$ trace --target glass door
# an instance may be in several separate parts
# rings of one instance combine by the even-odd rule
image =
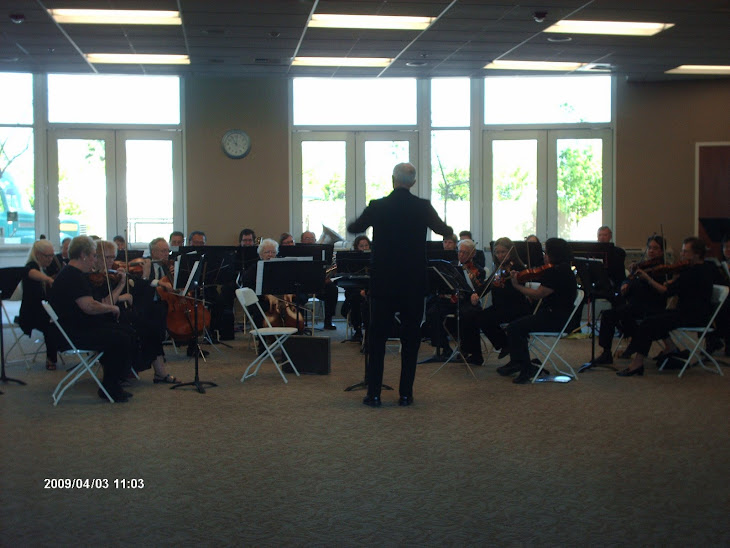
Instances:
[[[50,238],[54,241],[80,234],[95,235],[106,240],[118,234],[123,234],[131,245],[142,246],[155,237],[169,235],[175,224],[182,225],[183,215],[180,141],[179,132],[143,131],[53,130],[49,132],[49,217],[58,216],[58,223],[49,222]],[[60,225],[59,232],[53,229]]]
[[[303,230],[311,230],[320,236],[325,225],[346,239],[353,239],[346,233],[346,225],[360,213],[371,199],[383,197],[392,192],[392,169],[399,161],[416,163],[417,143],[414,132],[303,132],[294,134],[293,151],[293,168],[294,178],[292,191],[293,217],[293,229],[296,238]]]
[[[491,240],[506,236],[516,241],[534,233],[543,241],[548,237],[559,237],[569,240],[595,240],[597,228],[604,224],[612,224],[613,202],[610,184],[603,184],[612,180],[610,145],[611,130],[577,130],[488,131],[484,140],[484,170],[485,176],[483,221]]]

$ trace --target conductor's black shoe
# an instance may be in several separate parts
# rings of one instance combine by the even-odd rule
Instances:
[[[363,404],[372,407],[380,407],[382,403],[381,400],[380,396],[373,396],[367,395],[363,400]]]
[[[496,369],[497,373],[503,376],[510,376],[517,373],[521,370],[521,365],[518,363],[510,362],[502,366],[501,366]]]
[[[590,363],[593,365],[607,365],[613,363],[613,359],[610,351],[605,350]]]
[[[413,404],[414,400],[413,401],[413,396],[405,396],[401,395],[399,398],[398,403],[399,406],[409,406]]]

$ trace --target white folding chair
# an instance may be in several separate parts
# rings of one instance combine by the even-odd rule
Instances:
[[[69,345],[69,349],[60,351],[61,354],[77,356],[80,361],[67,374],[59,383],[56,387],[52,395],[54,406],[57,405],[66,390],[74,384],[85,372],[91,376],[110,402],[114,403],[114,399],[110,395],[92,369],[95,365],[99,364],[99,360],[104,355],[102,351],[78,349],[60,324],[57,315],[51,306],[47,301],[42,301],[42,305],[52,321]]]
[[[23,345],[23,338],[27,336],[22,330],[19,324],[15,321],[15,317],[11,320],[11,316],[6,306],[6,300],[2,300],[2,310],[5,320],[3,323],[4,328],[10,329],[13,339],[12,344],[6,349],[5,356],[6,364],[10,365],[16,363],[24,362],[28,371],[33,363],[36,361],[38,354],[44,350],[45,342],[42,337],[34,339],[31,337],[27,337],[35,346],[33,350],[27,351]],[[17,348],[18,359],[10,359],[11,353]]]
[[[577,380],[577,376],[574,370],[568,362],[558,353],[556,349],[561,339],[565,337],[565,332],[570,324],[580,305],[583,300],[584,294],[583,290],[577,289],[573,310],[562,328],[560,332],[530,332],[531,338],[529,348],[541,357],[541,364],[532,380],[533,384],[539,376],[545,365],[549,361],[557,372],[571,377]],[[557,358],[561,362],[568,368],[568,371],[561,370],[553,358]],[[543,339],[551,338],[555,341],[550,345]]]
[[[675,357],[672,359],[679,359],[684,362],[683,366],[678,375],[678,379],[682,376],[696,354],[699,363],[703,368],[711,371],[715,371],[722,377],[723,373],[718,363],[713,356],[706,351],[702,344],[707,334],[713,332],[712,324],[728,296],[730,290],[727,286],[719,285],[713,285],[712,297],[711,301],[714,306],[714,311],[705,327],[681,327],[674,330],[669,335],[674,341],[691,350],[687,358],[683,360]],[[714,369],[706,365],[703,360],[703,356],[713,363]],[[663,370],[669,359],[664,359],[658,370]],[[693,339],[693,335],[697,336],[696,341]]]
[[[260,341],[264,348],[264,352],[259,355],[245,370],[240,382],[243,382],[248,378],[257,375],[263,361],[268,357],[273,361],[275,366],[285,383],[289,382],[280,367],[288,362],[297,376],[300,376],[298,371],[283,345],[289,337],[298,332],[297,328],[291,327],[272,327],[260,305],[256,294],[252,289],[245,287],[234,291],[252,327],[250,331]],[[264,320],[267,327],[257,328],[253,318],[247,308],[252,305],[256,306]],[[279,348],[287,359],[281,364],[275,359],[274,352]],[[266,337],[273,338],[273,342],[267,342]],[[253,368],[253,373],[248,372]]]

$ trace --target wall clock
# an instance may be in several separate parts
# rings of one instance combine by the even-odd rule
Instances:
[[[245,131],[237,129],[231,129],[224,134],[221,142],[224,153],[229,157],[233,159],[241,159],[247,156],[251,149],[251,140],[249,136]]]

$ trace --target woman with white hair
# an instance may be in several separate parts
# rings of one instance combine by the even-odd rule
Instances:
[[[55,371],[57,359],[57,344],[53,333],[50,328],[50,320],[42,306],[42,300],[47,298],[46,292],[52,286],[54,279],[45,271],[54,261],[54,249],[52,243],[46,239],[35,241],[32,247],[26,264],[22,282],[23,286],[23,295],[19,315],[19,324],[23,332],[30,337],[33,329],[43,332],[47,354],[46,369]]]

